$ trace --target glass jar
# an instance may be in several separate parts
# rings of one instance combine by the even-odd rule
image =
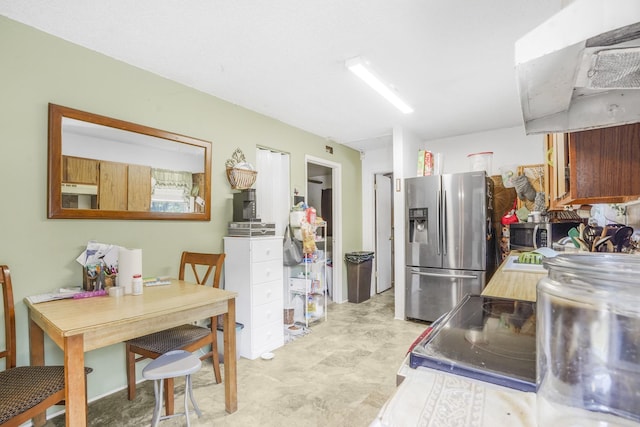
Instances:
[[[640,421],[640,257],[620,254],[562,254],[542,261],[549,272],[548,276],[540,280],[537,287],[537,412],[539,426],[596,426],[600,427],[637,426]]]

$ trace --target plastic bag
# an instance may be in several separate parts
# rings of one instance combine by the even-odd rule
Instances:
[[[287,225],[284,235],[283,246],[283,264],[286,266],[294,266],[302,262],[303,257],[301,244],[295,239],[293,237],[290,227]]]

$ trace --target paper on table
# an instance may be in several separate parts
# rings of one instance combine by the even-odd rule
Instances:
[[[117,266],[119,249],[116,245],[101,243],[94,241],[89,241],[86,248],[75,260],[82,265],[97,264],[103,261],[106,266]]]

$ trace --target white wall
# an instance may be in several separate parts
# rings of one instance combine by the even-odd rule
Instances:
[[[468,154],[487,151],[493,151],[492,170],[488,172],[489,176],[499,174],[499,167],[511,164],[526,165],[543,163],[544,153],[544,135],[538,135],[526,136],[523,127],[509,128],[436,140],[422,142],[419,147],[436,153],[442,153],[444,162],[443,173],[453,173],[470,171]]]

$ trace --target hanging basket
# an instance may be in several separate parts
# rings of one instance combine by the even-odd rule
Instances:
[[[227,178],[230,184],[232,189],[237,190],[242,190],[249,189],[255,182],[257,174],[257,171],[244,169],[233,168],[227,167],[226,172]]]

